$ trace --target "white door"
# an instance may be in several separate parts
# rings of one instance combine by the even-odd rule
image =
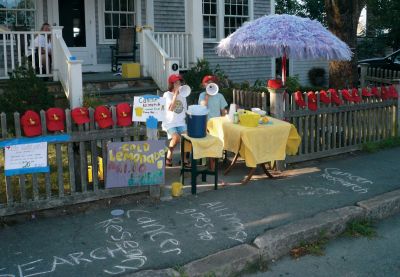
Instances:
[[[93,65],[97,64],[96,47],[95,10],[95,5],[94,0],[56,0],[47,2],[52,4],[49,8],[49,12],[51,8],[52,20],[50,15],[49,18],[49,22],[55,25],[63,26],[63,38],[71,53],[74,56],[79,60],[83,60],[84,65]]]

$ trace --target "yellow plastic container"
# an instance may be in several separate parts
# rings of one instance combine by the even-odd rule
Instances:
[[[103,180],[104,179],[103,172],[103,159],[100,157],[98,157],[98,178],[99,180]],[[88,166],[88,182],[92,182],[92,166]]]
[[[136,78],[140,77],[140,64],[138,63],[123,63],[122,66],[122,77],[125,78]]]
[[[182,192],[183,184],[179,182],[173,182],[172,184],[172,188],[171,193],[173,197],[177,197],[181,196],[183,191]]]
[[[248,127],[257,127],[259,123],[259,120],[261,116],[258,114],[247,110],[242,113],[239,114],[239,124]]]

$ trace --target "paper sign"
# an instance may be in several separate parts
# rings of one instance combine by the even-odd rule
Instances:
[[[146,95],[144,96],[140,96],[134,97],[132,120],[138,122],[146,122],[149,116],[153,116],[159,121],[163,121],[165,118],[165,98],[153,95]]]
[[[39,142],[37,143],[21,144],[5,146],[5,175],[8,176],[19,174],[33,173],[42,172],[49,172],[47,160],[47,142]]]
[[[107,169],[106,188],[151,185],[157,185],[164,184],[165,174],[165,166],[164,162],[166,150],[165,141],[155,140],[150,141],[113,142],[108,144]]]

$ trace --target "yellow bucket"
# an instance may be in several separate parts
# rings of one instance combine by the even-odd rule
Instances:
[[[172,184],[172,188],[171,192],[172,196],[177,197],[181,196],[182,194],[182,192],[183,184],[179,182],[173,182]]]

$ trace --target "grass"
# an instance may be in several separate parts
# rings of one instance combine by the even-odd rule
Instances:
[[[362,149],[364,151],[369,152],[367,153],[372,153],[376,152],[380,150],[392,148],[400,146],[400,137],[395,137],[387,139],[377,142],[370,142],[363,144]]]
[[[298,258],[302,256],[309,255],[320,256],[324,255],[324,252],[328,239],[324,232],[321,232],[318,238],[315,240],[311,242],[301,242],[300,245],[294,248],[290,251],[290,255],[294,258]]]
[[[356,237],[366,237],[370,239],[374,237],[376,237],[377,233],[376,232],[376,228],[371,220],[367,220],[363,219],[365,220],[354,220],[348,223],[346,229],[343,234],[345,236],[358,238]]]
[[[242,271],[230,275],[230,277],[240,277],[240,276],[253,274],[259,272],[265,272],[268,270],[267,261],[262,258],[262,256],[260,256],[256,261],[252,262],[248,262],[243,270],[240,270]]]

